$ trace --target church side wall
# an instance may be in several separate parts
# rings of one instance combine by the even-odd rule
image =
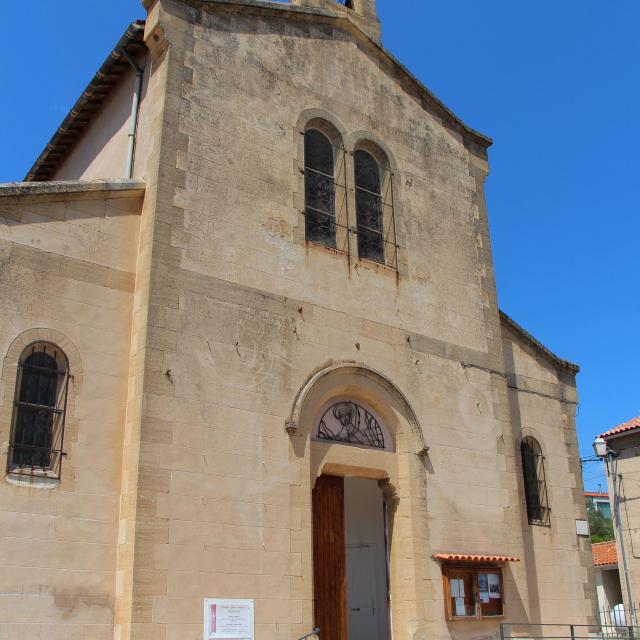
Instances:
[[[503,348],[509,388],[508,394],[512,425],[514,466],[519,484],[511,497],[511,505],[519,509],[523,540],[523,568],[527,575],[526,586],[528,596],[527,621],[564,624],[583,624],[594,619],[597,606],[591,544],[588,536],[577,536],[576,520],[587,520],[575,419],[577,404],[575,376],[559,369],[503,325]],[[527,523],[520,447],[523,437],[536,438],[542,448],[550,517],[548,526]]]
[[[0,636],[4,639],[30,638],[112,640],[113,617],[121,458],[128,369],[129,340],[141,194],[90,193],[5,197],[0,187],[0,351],[2,355],[2,377],[0,381],[0,448],[3,454],[0,484]],[[71,370],[61,480],[48,482],[5,477],[18,360],[23,349],[36,340],[51,341],[66,353]]]

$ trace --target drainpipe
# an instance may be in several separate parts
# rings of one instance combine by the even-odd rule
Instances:
[[[126,179],[131,179],[133,175],[133,168],[136,140],[136,135],[138,122],[140,101],[145,63],[141,68],[124,47],[120,51],[132,67],[136,74],[130,119],[130,123],[128,137],[128,146],[125,173]]]

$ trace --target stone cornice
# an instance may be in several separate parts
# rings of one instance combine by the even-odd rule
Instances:
[[[25,199],[50,200],[91,199],[142,197],[145,192],[145,182],[138,180],[117,179],[119,180],[95,180],[61,181],[29,182],[0,183],[0,205],[16,200],[25,201]]]

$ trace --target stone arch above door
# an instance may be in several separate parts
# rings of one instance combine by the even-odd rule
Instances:
[[[363,365],[349,362],[331,364],[318,370],[311,375],[297,393],[291,412],[285,426],[288,433],[292,436],[302,437],[305,441],[312,439],[316,421],[320,418],[319,412],[331,406],[332,402],[354,402],[369,410],[381,423],[395,441],[393,449],[397,452],[423,455],[429,450],[425,442],[423,430],[414,411],[405,395],[383,374]]]

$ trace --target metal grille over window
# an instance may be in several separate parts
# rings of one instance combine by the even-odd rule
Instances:
[[[64,429],[67,399],[69,372],[67,359],[57,347],[48,343],[34,343],[24,351],[19,361],[14,406],[14,414],[8,461],[8,472],[20,475],[44,475],[48,477],[60,478],[64,439]]]
[[[347,204],[345,178],[345,148],[334,145],[323,133],[316,129],[308,129],[304,135],[305,161],[305,196],[306,240],[349,253],[349,242]]]
[[[392,173],[387,162],[381,164],[370,152],[358,148],[354,155],[355,166],[356,210],[359,257],[392,267],[397,269],[397,249],[393,195]]]
[[[352,0],[336,0],[336,3],[350,9],[353,9],[353,4]]]
[[[550,509],[549,510],[544,463],[544,458],[539,444],[534,438],[528,437],[521,442],[521,454],[527,511],[529,523],[548,525],[549,521]]]
[[[346,401],[337,403],[326,410],[320,420],[317,433],[318,440],[326,440],[359,445],[380,449],[385,449],[385,439],[383,431],[378,421],[371,413],[361,406],[353,402]]]

